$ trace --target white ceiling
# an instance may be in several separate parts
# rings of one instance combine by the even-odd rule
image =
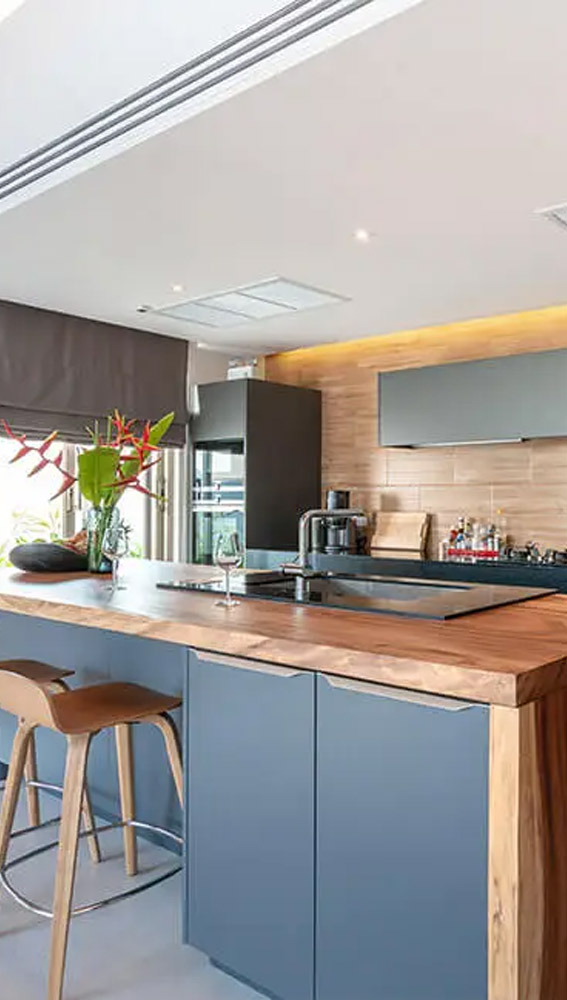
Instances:
[[[0,0],[0,21],[2,21],[8,17],[26,2],[26,0]]]
[[[0,168],[12,168],[21,158],[36,153],[44,144],[58,142],[74,127],[82,129],[92,116],[101,115],[107,123],[111,109],[125,99],[137,127],[118,128],[112,138],[103,127],[92,149],[60,167],[5,198],[3,191],[0,212],[10,208],[188,119],[354,35],[424,0],[353,0],[324,0],[213,0],[197,6],[184,0],[78,0],[20,0],[16,15],[2,23],[2,3],[15,4],[19,0],[0,0]],[[156,83],[188,66],[195,59],[202,60],[192,73],[186,71],[182,78],[201,76],[190,100],[164,100],[159,114],[136,115],[132,109],[145,101],[131,99],[149,85],[156,102]],[[269,55],[271,32],[279,32],[276,42],[297,36],[293,44],[282,45]],[[213,87],[210,78],[221,77]]]
[[[567,6],[563,0],[428,0],[408,12],[339,45],[90,170],[0,216],[0,297],[196,339],[233,350],[262,351],[357,337],[567,301],[567,233],[534,215],[534,208],[567,200],[567,133],[565,129]],[[140,303],[159,306],[257,281],[279,275],[348,296],[352,302],[220,331],[136,313]],[[368,245],[355,243],[351,232],[361,225],[376,234]],[[174,294],[171,283],[182,283],[186,292]]]

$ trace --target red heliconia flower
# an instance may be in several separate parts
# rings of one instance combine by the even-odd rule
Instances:
[[[60,467],[64,456],[61,450],[53,460],[48,455],[49,449],[57,436],[58,432],[54,431],[49,434],[39,446],[27,444],[25,434],[19,435],[12,430],[4,419],[2,424],[8,436],[12,439],[20,443],[20,448],[12,458],[10,464],[14,463],[29,454],[35,453],[40,457],[40,461],[36,464],[28,474],[28,479],[40,472],[49,465],[56,467],[63,477],[63,482],[60,488],[51,499],[55,499],[67,490],[76,482],[76,478]]]
[[[116,480],[102,488],[123,490],[130,488],[152,497],[156,496],[140,482],[140,476],[161,460],[161,448],[150,442],[151,426],[149,420],[143,427],[142,432],[139,436],[134,433],[135,420],[128,420],[116,410],[109,420],[109,432],[105,438],[99,431],[98,426],[93,430],[87,428],[94,447],[110,447],[117,451]],[[21,446],[10,461],[15,462],[32,453],[36,453],[40,459],[27,475],[34,476],[50,465],[57,469],[63,478],[60,487],[51,499],[55,499],[65,493],[78,479],[62,468],[64,453],[62,449],[52,458],[48,452],[59,434],[54,430],[38,445],[29,444],[25,434],[19,434],[13,431],[5,420],[0,421],[7,435]],[[152,453],[158,453],[155,459],[149,460]],[[124,467],[130,473],[133,468],[133,474],[125,474]]]
[[[54,500],[66,492],[76,481],[76,477],[73,476],[61,470],[63,472],[64,480],[61,486],[51,498],[50,496],[50,500]]]
[[[3,418],[2,423],[4,429],[9,437],[16,440],[23,440],[25,437],[25,435],[17,435],[10,427],[7,422]]]
[[[28,454],[32,451],[32,447],[23,444],[17,453],[10,460],[10,464],[12,464],[23,457]]]
[[[38,449],[38,452],[41,456],[45,455],[53,441],[58,435],[58,431],[54,431],[46,438]]]
[[[39,463],[28,473],[28,478],[32,477],[45,468],[50,463],[47,458],[43,457]],[[41,452],[38,448],[38,450],[41,455]]]

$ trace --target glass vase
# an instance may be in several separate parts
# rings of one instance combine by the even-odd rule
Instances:
[[[112,525],[118,518],[118,512],[116,506],[107,507],[103,506],[96,506],[88,509],[86,516],[87,550],[88,571],[92,573],[110,573],[112,569],[111,560],[103,553],[105,536]]]

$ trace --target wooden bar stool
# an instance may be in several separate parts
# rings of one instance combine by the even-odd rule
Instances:
[[[34,911],[53,918],[47,1000],[61,1000],[76,867],[79,830],[89,746],[93,736],[102,729],[115,728],[117,741],[122,822],[99,829],[123,826],[127,869],[131,874],[136,871],[135,827],[153,829],[179,843],[180,839],[170,832],[134,820],[133,772],[130,733],[130,724],[153,724],[163,735],[169,763],[181,805],[183,805],[183,779],[181,757],[175,725],[167,713],[181,704],[181,699],[128,683],[111,683],[65,691],[51,691],[49,687],[19,672],[4,669],[0,671],[0,707],[19,717],[0,815],[0,872],[2,884],[24,905],[30,903],[9,885],[5,875],[9,868],[55,845],[46,845],[6,865],[7,854],[21,782],[25,771],[31,737],[36,727],[43,726],[67,736],[67,750],[54,899],[53,914],[32,905]],[[179,870],[178,867],[146,884],[143,888],[148,888]],[[113,900],[104,901],[77,909],[76,913],[86,912]],[[123,898],[139,888],[113,898]]]
[[[52,820],[42,825],[38,791],[42,789],[62,793],[63,787],[38,780],[37,759],[34,731],[30,735],[24,771],[29,827],[19,831],[16,835],[21,836],[39,827],[53,824],[59,820]],[[73,674],[73,670],[57,668],[39,661],[22,659],[0,661],[0,670],[7,670],[29,679],[45,687],[48,692],[55,693],[68,690],[65,679]],[[83,818],[85,830],[88,834],[88,846],[92,861],[97,864],[101,859],[100,850],[88,789],[85,783],[83,803]]]

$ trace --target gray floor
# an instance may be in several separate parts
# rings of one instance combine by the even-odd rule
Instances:
[[[260,1000],[260,995],[212,968],[203,954],[180,944],[180,875],[137,897],[77,918],[72,923],[68,956],[65,1000],[202,1000]],[[2,891],[0,902],[0,1000],[43,1000],[45,995],[50,922],[22,909]],[[94,867],[82,847],[75,900],[79,904],[111,893],[126,885],[123,869],[120,832],[112,831],[101,839],[105,863]],[[13,882],[20,890],[46,906],[50,906],[55,862],[55,850],[13,872]],[[156,871],[171,859],[167,852],[141,842],[140,858],[141,870]],[[13,841],[10,857],[31,849],[41,842],[57,839],[57,827]],[[20,826],[26,825],[25,812],[19,811]],[[53,812],[53,806],[47,798],[47,810]]]

